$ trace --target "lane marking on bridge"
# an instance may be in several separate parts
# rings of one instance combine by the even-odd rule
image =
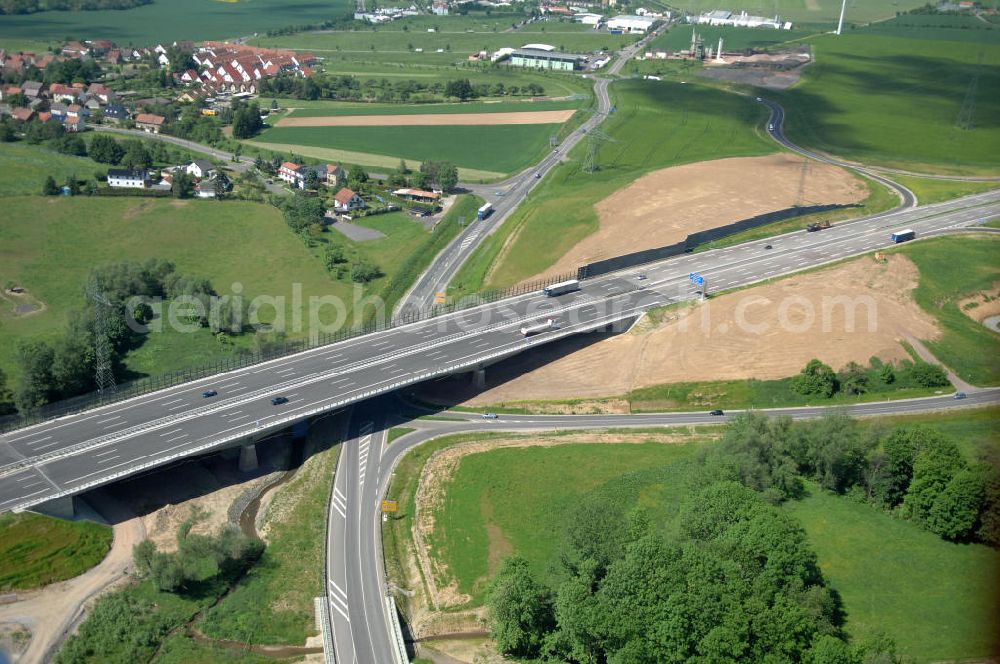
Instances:
[[[330,599],[330,606],[343,616],[344,619],[351,622],[348,614],[347,595],[331,578],[329,582],[330,591],[328,595]]]
[[[374,426],[372,422],[366,421],[361,426],[359,430],[359,477],[360,483],[363,487],[365,479],[367,464],[373,430]]]
[[[334,488],[332,504],[335,509],[341,516],[341,517],[346,519],[346,513],[347,505],[346,498],[336,485]]]

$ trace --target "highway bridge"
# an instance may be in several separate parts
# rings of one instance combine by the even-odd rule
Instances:
[[[973,225],[984,218],[1000,216],[1000,192],[989,192],[933,205],[899,210],[814,233],[796,232],[769,239],[770,251],[760,241],[691,254],[643,267],[648,279],[641,282],[621,273],[584,281],[582,290],[552,299],[536,292],[325,346],[7,433],[0,437],[0,511],[19,510],[73,494],[185,457],[253,440],[298,421],[438,376],[478,369],[537,344],[631,320],[650,309],[696,296],[687,281],[690,271],[704,275],[712,293],[889,246],[890,231],[910,227],[921,237]],[[524,322],[556,318],[556,329],[527,339],[519,331]],[[287,403],[273,405],[273,397],[286,397]],[[219,393],[209,398],[201,396],[209,389]]]

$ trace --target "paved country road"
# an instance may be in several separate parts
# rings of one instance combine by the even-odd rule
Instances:
[[[654,413],[631,415],[501,415],[498,419],[483,419],[479,414],[448,411],[447,416],[461,421],[422,420],[417,417],[435,412],[385,398],[359,406],[352,417],[351,438],[345,442],[335,479],[334,504],[329,512],[326,571],[337,662],[368,664],[397,661],[386,600],[388,594],[381,547],[380,502],[386,494],[397,463],[409,450],[438,437],[463,433],[532,432],[648,427],[668,427],[723,424],[742,410],[733,410],[720,417],[703,412]],[[759,411],[774,416],[787,416],[798,421],[820,417],[834,409],[856,417],[903,415],[980,407],[1000,404],[1000,387],[970,392],[965,400],[956,400],[950,395],[863,404],[836,408],[812,407],[769,409]],[[387,417],[392,424],[418,429],[386,444]]]

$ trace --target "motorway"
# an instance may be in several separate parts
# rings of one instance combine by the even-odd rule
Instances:
[[[71,495],[139,471],[261,435],[291,423],[427,379],[474,368],[517,353],[530,346],[637,317],[648,309],[695,297],[686,275],[693,271],[704,275],[711,293],[737,287],[889,246],[889,233],[909,226],[920,237],[974,225],[984,218],[1000,216],[1000,191],[991,191],[929,206],[899,210],[814,233],[795,232],[769,239],[773,249],[764,251],[762,240],[678,257],[642,267],[649,279],[638,283],[629,273],[585,280],[581,291],[552,299],[536,292],[321,347],[18,430],[0,436],[0,511],[20,509],[63,495]],[[519,332],[522,324],[551,317],[558,322],[555,330],[527,339]],[[274,396],[286,396],[288,403],[272,405]],[[202,398],[205,390],[217,390],[218,396]]]

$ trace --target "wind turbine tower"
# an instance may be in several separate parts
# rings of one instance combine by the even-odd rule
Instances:
[[[837,36],[841,34],[844,17],[846,6],[846,0],[842,0],[842,6],[839,18],[838,25],[836,32]]]

